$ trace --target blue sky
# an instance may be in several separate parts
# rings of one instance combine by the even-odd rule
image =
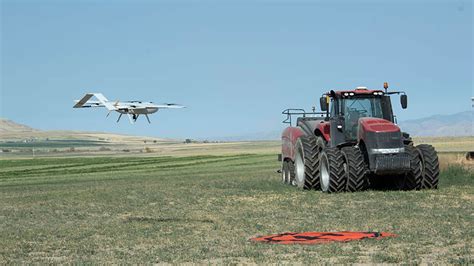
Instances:
[[[348,89],[363,85],[372,88],[381,88],[384,81],[388,81],[392,89],[404,89],[409,95],[409,109],[402,111],[396,97],[394,107],[400,121],[438,114],[449,114],[470,109],[473,92],[473,26],[471,1],[376,1],[168,1],[1,1],[1,89],[0,116],[41,129],[64,129],[101,131],[176,138],[210,138],[220,136],[234,136],[283,128],[281,110],[290,107],[311,108],[323,92],[332,89]],[[116,114],[106,119],[106,110],[72,109],[73,100],[81,97],[86,92],[101,92],[112,100],[145,100],[186,104],[188,109],[160,111],[151,117],[151,126],[144,119],[131,126],[126,119],[115,124]]]

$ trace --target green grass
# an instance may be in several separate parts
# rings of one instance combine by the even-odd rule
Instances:
[[[419,263],[428,262],[473,264],[473,228],[473,173],[453,166],[442,173],[440,189],[428,191],[369,191],[357,193],[325,194],[315,191],[302,191],[281,184],[276,170],[280,167],[275,155],[248,155],[223,156],[112,158],[82,158],[10,160],[0,160],[0,263],[66,263],[70,262],[91,263],[158,263],[162,262],[225,263],[316,263],[320,262],[337,263]],[[291,231],[337,231],[341,230],[386,231],[398,234],[397,238],[317,245],[313,246],[257,244],[247,241],[251,236]]]

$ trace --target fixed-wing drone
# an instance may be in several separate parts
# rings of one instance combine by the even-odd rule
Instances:
[[[144,115],[147,119],[149,123],[151,123],[148,115],[156,112],[160,109],[181,108],[186,107],[181,105],[175,104],[156,104],[152,102],[136,101],[117,101],[113,102],[108,100],[103,94],[99,93],[87,93],[82,99],[74,101],[77,103],[72,108],[104,107],[109,110],[107,118],[113,110],[120,113],[117,122],[119,122],[123,114],[126,114],[132,124],[137,120],[140,115]],[[98,101],[93,101],[89,100],[94,96]]]

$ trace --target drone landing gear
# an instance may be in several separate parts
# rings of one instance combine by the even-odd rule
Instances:
[[[137,120],[139,116],[139,114],[127,114],[129,118],[130,122],[130,123],[134,124]],[[123,114],[121,112],[116,122],[118,123],[120,120]],[[145,114],[146,117],[149,124],[150,123],[151,125],[151,122],[149,118],[148,114]]]

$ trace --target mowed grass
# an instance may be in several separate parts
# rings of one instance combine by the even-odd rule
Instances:
[[[54,158],[19,160],[0,160],[0,264],[11,263],[183,263],[310,263],[325,262],[334,263],[402,262],[421,263],[425,262],[473,264],[473,218],[474,212],[473,173],[458,167],[450,167],[442,172],[440,189],[425,191],[369,191],[357,193],[325,194],[315,191],[300,191],[293,187],[282,185],[276,170],[280,167],[275,155],[240,154],[221,156],[114,158]],[[253,236],[292,231],[338,231],[342,230],[373,231],[386,231],[398,234],[396,238],[316,245],[312,246],[259,244],[247,240]]]

